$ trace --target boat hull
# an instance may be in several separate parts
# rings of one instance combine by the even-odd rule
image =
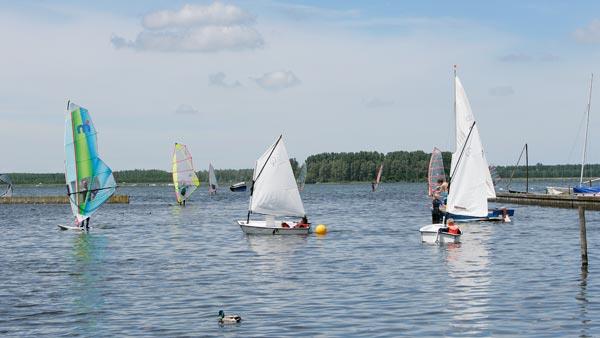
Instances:
[[[573,193],[579,196],[596,196],[600,195],[600,187],[596,186],[591,187],[587,186],[578,186],[573,188]]]
[[[422,242],[434,244],[460,243],[461,234],[452,234],[444,232],[437,232],[446,225],[442,224],[430,224],[420,228],[421,240]]]
[[[271,224],[267,225],[267,221],[248,221],[236,221],[240,226],[243,232],[247,234],[266,235],[307,235],[310,230],[310,226],[302,228],[296,227],[297,222],[284,222],[289,224],[289,228],[281,226],[282,222],[280,221],[275,221]]]
[[[244,192],[247,190],[247,186],[245,183],[241,182],[239,183],[237,183],[229,187],[232,192]]]
[[[490,209],[488,212],[488,216],[484,217],[479,217],[463,215],[447,213],[446,219],[453,218],[456,222],[463,223],[467,222],[490,221],[504,221],[505,213],[504,215],[504,210],[506,210],[506,216],[510,217],[514,216],[514,209]]]
[[[550,195],[568,195],[572,193],[573,193],[573,188],[565,187],[546,187],[546,193]]]

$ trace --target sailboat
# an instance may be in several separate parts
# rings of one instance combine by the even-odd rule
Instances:
[[[297,181],[298,188],[301,193],[304,190],[306,177],[307,175],[307,164],[305,163],[303,163],[300,169],[300,172]]]
[[[590,180],[590,186],[587,187],[583,185],[583,177],[587,154],[588,137],[591,102],[593,82],[593,74],[592,72],[590,80],[589,92],[586,115],[586,126],[583,149],[582,154],[581,169],[579,185],[575,187],[560,187],[552,186],[546,187],[546,192],[551,195],[576,194],[580,195],[595,196],[600,194],[600,187],[592,187],[591,182],[596,180]]]
[[[428,196],[433,196],[434,192],[438,191],[441,185],[439,182],[441,180],[445,181],[446,179],[445,171],[443,161],[442,152],[436,147],[434,147],[430,159],[428,170]]]
[[[529,173],[528,150],[528,145],[526,142],[522,150],[515,166],[514,167],[509,180],[506,186],[506,188],[509,192],[510,193],[529,193]],[[510,183],[511,185],[516,170],[520,163],[523,154],[525,154],[525,167],[526,175],[525,190],[524,192],[513,190],[510,189]],[[492,176],[494,178],[493,173]],[[496,182],[493,183],[496,184]]]
[[[82,224],[103,204],[113,195],[116,189],[116,183],[111,169],[99,158],[97,146],[97,133],[88,110],[69,101],[67,108],[65,123],[65,135],[64,139],[65,149],[65,177],[67,188],[67,193],[71,206],[72,212],[76,219],[76,224]],[[82,230],[84,228],[77,225],[75,226],[58,225],[62,229]]]
[[[458,222],[499,220],[508,220],[508,216],[513,216],[514,209],[488,209],[488,198],[496,197],[493,183],[477,126],[465,91],[460,80],[456,74],[456,67],[454,73],[454,80],[455,98],[454,102],[456,137],[456,149],[452,156],[450,175],[449,192],[446,208],[446,219],[452,219]],[[439,234],[440,229],[446,228],[444,224],[432,224],[424,226],[420,229],[422,241],[429,241],[433,239],[437,242],[458,242],[459,238],[446,233]]]
[[[218,185],[217,179],[215,174],[214,169],[211,163],[209,163],[208,177],[209,181],[209,194],[215,194],[217,193]]]
[[[593,74],[591,75],[590,84],[589,95],[587,109],[587,119],[585,137],[582,158],[581,170],[580,179],[579,185],[573,188],[573,193],[579,195],[592,196],[596,196],[600,194],[600,186],[591,186],[591,180],[590,182],[590,186],[584,186],[583,183],[584,169],[587,157],[588,136],[589,126],[590,113],[591,103],[592,90],[593,80]]]
[[[192,157],[185,145],[179,143],[175,143],[172,160],[172,174],[176,197],[178,203],[185,205],[185,202],[198,187],[200,183],[193,166]]]
[[[372,192],[375,192],[377,189],[381,181],[382,173],[384,164],[382,163],[379,167],[376,177],[375,181],[372,184]]]
[[[13,185],[11,180],[8,174],[0,174],[0,197],[12,197],[13,189]]]
[[[282,134],[257,160],[254,168],[247,219],[237,221],[241,228],[246,234],[270,234],[274,235],[295,234],[309,234],[310,224],[306,219],[306,215],[302,200],[295,180]],[[298,222],[283,219],[275,220],[275,217],[302,217],[302,221]],[[260,214],[265,215],[265,220],[250,220],[251,214]]]
[[[488,198],[495,198],[496,194],[478,129],[468,98],[455,69],[454,81],[455,95],[455,108],[456,150],[452,155],[448,201],[446,209],[448,218],[452,218],[456,221],[461,222],[473,221],[508,220],[508,216],[514,216],[514,209],[488,209]]]

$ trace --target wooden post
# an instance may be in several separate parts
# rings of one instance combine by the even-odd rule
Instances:
[[[580,236],[580,240],[582,264],[582,269],[587,269],[588,265],[587,242],[586,231],[585,210],[584,208],[580,206],[579,209],[579,214]]]

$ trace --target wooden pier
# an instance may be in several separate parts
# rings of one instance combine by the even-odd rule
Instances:
[[[20,196],[6,197],[0,198],[0,204],[69,204],[69,200],[66,195],[64,196]],[[106,203],[121,204],[129,204],[129,195],[113,195]]]
[[[561,208],[569,208],[576,209],[580,207],[589,210],[600,210],[600,197],[590,196],[559,195],[555,195],[524,193],[496,193],[497,198],[490,198],[489,201],[492,202],[513,204],[532,205]]]

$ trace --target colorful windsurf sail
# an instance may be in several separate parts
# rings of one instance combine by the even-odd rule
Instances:
[[[193,166],[192,157],[184,144],[175,143],[172,161],[172,172],[177,202],[181,203],[189,198],[198,187],[200,183]]]
[[[97,141],[97,133],[88,110],[69,101],[67,107],[64,142],[65,148],[65,178],[67,186],[67,190],[73,214],[79,223],[88,218],[104,203],[112,196],[116,188],[116,183],[112,171],[98,156]]]
[[[302,192],[305,186],[305,182],[307,174],[307,167],[306,163],[303,163],[300,169],[300,172],[297,181],[299,191]]]
[[[373,191],[376,191],[381,181],[382,173],[384,164],[382,163],[379,168],[378,171],[375,182],[373,189]]]
[[[5,174],[0,174],[0,197],[12,197],[13,189],[13,185],[9,175]]]
[[[212,164],[209,163],[208,180],[209,178],[209,192],[210,194],[214,194],[216,193],[218,188],[218,184],[214,169],[212,165]]]
[[[428,172],[428,195],[432,196],[435,191],[439,190],[440,185],[439,180],[446,180],[445,172],[444,167],[442,153],[438,148],[434,148],[431,155]]]

